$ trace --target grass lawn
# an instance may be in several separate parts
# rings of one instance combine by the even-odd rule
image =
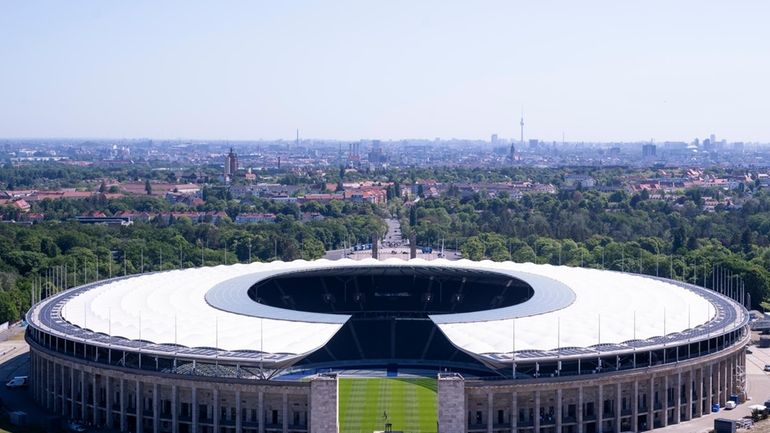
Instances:
[[[341,433],[367,433],[384,430],[385,414],[392,425],[392,430],[413,433],[437,432],[437,380],[428,378],[339,378],[339,420]]]

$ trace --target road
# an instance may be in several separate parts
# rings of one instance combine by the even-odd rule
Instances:
[[[408,240],[403,239],[399,220],[394,218],[386,218],[387,231],[380,243],[379,256],[381,260],[392,258],[408,259],[410,250]],[[338,260],[346,257],[356,260],[371,258],[371,250],[357,251],[349,249],[342,249],[330,250],[325,253],[324,258],[331,260]],[[417,257],[429,260],[440,258],[440,251],[434,251],[430,253],[423,253],[419,248],[417,252]],[[445,250],[445,255],[448,260],[457,260],[461,258],[458,252],[451,250]]]
[[[29,376],[29,346],[23,338],[24,329],[16,326],[0,334],[0,380],[3,384],[15,376]],[[26,412],[28,421],[32,423],[45,420],[51,415],[43,409],[36,405],[29,392],[29,388],[8,388],[0,385],[0,395],[5,410],[9,412],[16,411]]]

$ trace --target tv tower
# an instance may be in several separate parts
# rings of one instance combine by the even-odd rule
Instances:
[[[524,124],[523,107],[521,112],[520,127],[520,142],[523,146],[524,140]]]

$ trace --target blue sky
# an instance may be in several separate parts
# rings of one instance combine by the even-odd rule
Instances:
[[[770,141],[770,1],[554,1],[290,1],[286,2],[228,1],[52,1],[10,0],[0,2],[0,137],[129,137],[255,139],[292,138],[297,127],[305,137],[346,139],[458,138],[518,137],[519,110],[524,107],[527,138],[584,141],[688,140],[714,133],[729,140]]]

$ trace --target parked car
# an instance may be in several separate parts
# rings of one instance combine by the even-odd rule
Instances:
[[[770,364],[766,364],[764,367],[764,371],[766,372],[770,372]]]
[[[23,387],[28,385],[28,376],[16,376],[6,383],[6,387],[10,388],[14,388]]]

